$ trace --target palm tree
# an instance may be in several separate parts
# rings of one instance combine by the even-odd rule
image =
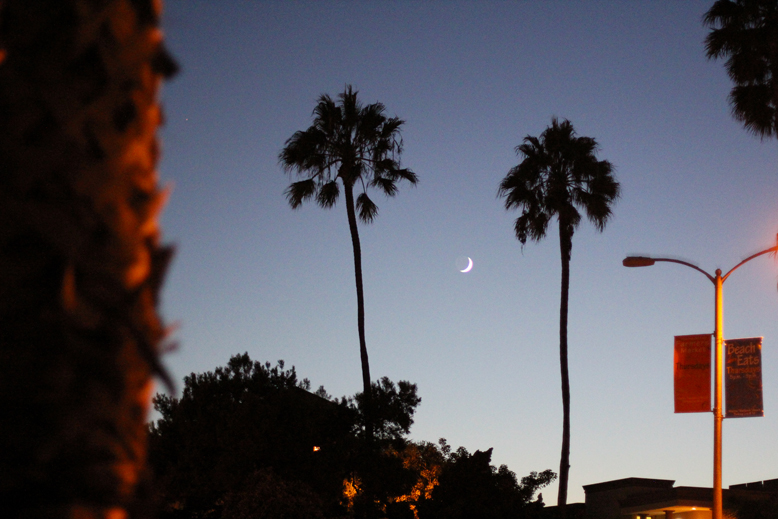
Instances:
[[[560,356],[563,409],[563,436],[559,476],[558,506],[566,506],[569,465],[570,435],[570,393],[569,389],[567,323],[568,315],[569,269],[574,231],[580,222],[582,210],[599,231],[603,230],[612,213],[611,206],[619,196],[620,186],[614,177],[612,163],[596,159],[597,142],[590,137],[577,137],[571,123],[553,118],[552,123],[539,137],[527,136],[515,150],[523,159],[520,164],[512,168],[499,186],[498,197],[504,197],[506,209],[518,208],[522,212],[515,224],[515,235],[524,247],[528,238],[536,242],[545,238],[549,223],[554,216],[558,219],[562,272],[560,319]]]
[[[403,145],[400,133],[404,121],[396,117],[386,118],[384,104],[375,103],[364,106],[357,99],[357,93],[349,84],[343,93],[338,95],[337,104],[328,94],[321,95],[313,112],[313,123],[306,131],[297,131],[288,139],[279,155],[279,162],[287,173],[295,172],[306,179],[291,183],[285,193],[292,208],[298,208],[304,201],[314,198],[322,208],[331,208],[336,204],[340,191],[339,179],[343,187],[354,258],[358,313],[358,328],[366,418],[366,439],[372,444],[373,433],[371,380],[365,336],[364,307],[361,254],[356,212],[363,223],[372,223],[379,210],[367,194],[368,187],[376,188],[389,197],[396,195],[398,181],[405,180],[414,185],[418,182],[416,174],[400,165],[400,157]],[[361,187],[361,192],[354,201],[354,186]]]
[[[0,500],[8,517],[96,518],[123,517],[135,510],[145,477],[146,413],[150,399],[151,375],[162,372],[156,356],[165,331],[157,312],[158,293],[170,250],[161,245],[157,217],[165,197],[157,184],[155,165],[159,150],[155,133],[161,117],[156,95],[161,79],[175,68],[164,50],[158,25],[160,2],[152,0],[6,0],[0,3],[0,168],[0,407],[4,412],[0,442]]]
[[[717,0],[703,18],[703,23],[712,29],[705,41],[707,58],[712,59],[727,57],[726,66],[730,77],[735,85],[732,89],[729,98],[734,118],[743,123],[746,129],[763,139],[778,136],[778,0]]]

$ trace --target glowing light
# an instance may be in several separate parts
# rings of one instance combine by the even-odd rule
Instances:
[[[320,451],[320,447],[318,446],[313,446],[313,451],[316,452]]]
[[[343,484],[343,503],[347,508],[349,510],[353,510],[355,496],[361,492],[361,480],[357,477],[352,477],[349,479],[344,479]]]

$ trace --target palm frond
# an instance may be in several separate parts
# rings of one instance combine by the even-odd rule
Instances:
[[[385,107],[380,103],[374,103],[366,106],[361,110],[358,127],[360,135],[365,141],[376,141],[380,139],[382,135],[382,130],[386,122],[386,118],[384,114]]]
[[[327,119],[327,114],[336,111],[336,105],[335,103],[329,94],[321,94],[317,100],[317,104],[314,108],[311,115],[314,117],[314,120],[323,120]]]
[[[752,85],[735,86],[732,90],[729,97],[733,117],[744,124],[745,128],[751,133],[763,139],[778,135],[778,108],[774,103],[773,96],[768,85],[764,84]]]
[[[737,30],[737,25],[732,22],[738,18],[739,9],[735,3],[728,0],[714,2],[710,10],[705,13],[702,20],[704,25],[715,29],[708,35],[705,41],[707,57],[715,59],[721,57],[729,50],[730,42],[734,41],[731,34]],[[717,26],[721,28],[715,30]]]
[[[353,90],[352,85],[347,85],[346,90],[338,96],[340,101],[341,121],[342,129],[348,129],[350,134],[358,125],[360,117],[362,111],[362,107],[357,98],[358,92]]]
[[[522,143],[515,148],[516,154],[522,155],[526,158],[532,155],[535,155],[539,153],[542,153],[543,145],[538,138],[533,136],[527,135],[524,139]]]
[[[393,173],[400,179],[408,181],[411,185],[415,186],[418,182],[418,176],[412,170],[405,168],[401,168],[394,171]]]
[[[775,50],[778,45],[778,3],[774,0],[717,0],[703,18],[703,24],[712,29],[705,40],[706,55],[710,59],[727,58],[725,64],[728,74],[734,85],[729,97],[733,117],[742,123],[747,131],[763,139],[778,135],[778,69],[778,55]]]
[[[356,207],[359,213],[360,220],[367,224],[371,223],[378,214],[378,208],[372,201],[364,191],[357,198],[356,203]]]
[[[580,198],[581,204],[586,210],[587,217],[599,232],[603,231],[608,221],[612,215],[611,205],[612,201],[605,197],[596,193],[591,193],[587,192],[582,194]]]
[[[386,177],[382,176],[375,176],[369,185],[372,187],[375,187],[379,189],[386,195],[390,197],[394,196],[397,191],[396,182],[391,178]]]
[[[398,162],[391,158],[385,158],[377,160],[373,163],[374,177],[384,177],[393,181],[404,180],[408,181],[411,185],[416,185],[418,181],[418,177],[414,172],[407,168],[401,168]]]
[[[305,131],[297,131],[285,142],[285,146],[279,154],[279,161],[284,170],[288,172],[296,171],[301,174],[312,171],[317,172],[321,171],[325,162],[326,156],[325,150],[326,136],[318,128],[312,127]]]
[[[316,192],[316,183],[314,179],[308,179],[292,183],[286,190],[285,194],[288,202],[293,209],[297,208],[305,201],[313,197]]]
[[[498,197],[505,197],[505,209],[518,208],[527,208],[531,206],[541,207],[545,198],[546,183],[545,181],[546,169],[543,163],[534,159],[534,157],[529,157],[520,164],[512,168],[500,184],[498,191]]]
[[[339,196],[339,187],[336,179],[322,185],[319,190],[317,197],[317,201],[320,206],[324,208],[332,208],[336,203]]]
[[[333,128],[337,127],[341,117],[340,110],[329,95],[324,94],[320,96],[316,106],[312,112],[314,120],[314,127],[318,128],[323,133],[329,135]]]
[[[397,132],[398,134],[400,127],[406,122],[396,117],[386,119],[386,120],[381,129],[381,138],[388,140],[392,140]]]
[[[550,218],[547,212],[530,210],[522,213],[520,217],[516,219],[514,227],[516,236],[522,245],[525,245],[528,239],[537,242],[543,239],[546,234]]]

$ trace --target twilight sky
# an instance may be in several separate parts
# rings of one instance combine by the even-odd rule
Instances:
[[[166,114],[160,175],[174,190],[163,220],[165,239],[178,247],[163,295],[163,315],[181,326],[174,337],[181,347],[165,358],[175,380],[225,364],[231,355],[247,351],[254,360],[283,361],[335,397],[361,391],[352,251],[343,198],[331,211],[310,203],[293,212],[282,193],[291,180],[276,163],[286,138],[308,127],[319,94],[336,95],[351,83],[365,103],[382,101],[389,115],[405,119],[403,164],[420,176],[416,189],[403,184],[393,200],[374,194],[380,213],[374,224],[361,227],[367,335],[372,377],[416,382],[422,399],[411,434],[414,440],[446,439],[471,451],[494,447],[493,463],[506,464],[520,476],[549,468],[558,471],[562,419],[558,348],[560,265],[557,226],[553,222],[547,240],[521,247],[512,230],[515,218],[495,196],[499,182],[519,160],[514,150],[526,135],[539,135],[555,116],[571,120],[579,135],[594,137],[601,147],[597,157],[613,162],[623,195],[602,235],[584,220],[573,238],[569,325],[572,432],[569,502],[583,501],[582,485],[627,477],[673,478],[677,485],[712,485],[712,415],[673,413],[673,335],[713,333],[714,285],[692,269],[667,263],[644,269],[625,269],[620,262],[629,253],[685,259],[712,273],[774,244],[778,221],[778,142],[753,138],[731,117],[726,98],[731,85],[722,63],[704,57],[702,17],[713,1],[293,2],[167,0],[164,21],[167,43],[183,70],[163,91]],[[778,262],[766,255],[740,268],[724,285],[725,338],[763,336],[765,417],[724,421],[723,485],[777,478],[778,382]],[[473,271],[459,274],[455,262],[464,255],[473,258]],[[546,503],[556,504],[555,484],[544,491]]]

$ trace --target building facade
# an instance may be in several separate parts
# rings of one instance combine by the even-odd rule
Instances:
[[[625,478],[584,486],[587,519],[710,519],[712,514],[712,488],[674,486],[675,480],[640,478]],[[768,499],[778,493],[778,479],[761,482],[733,485],[723,492],[724,502],[733,497],[755,501]]]

